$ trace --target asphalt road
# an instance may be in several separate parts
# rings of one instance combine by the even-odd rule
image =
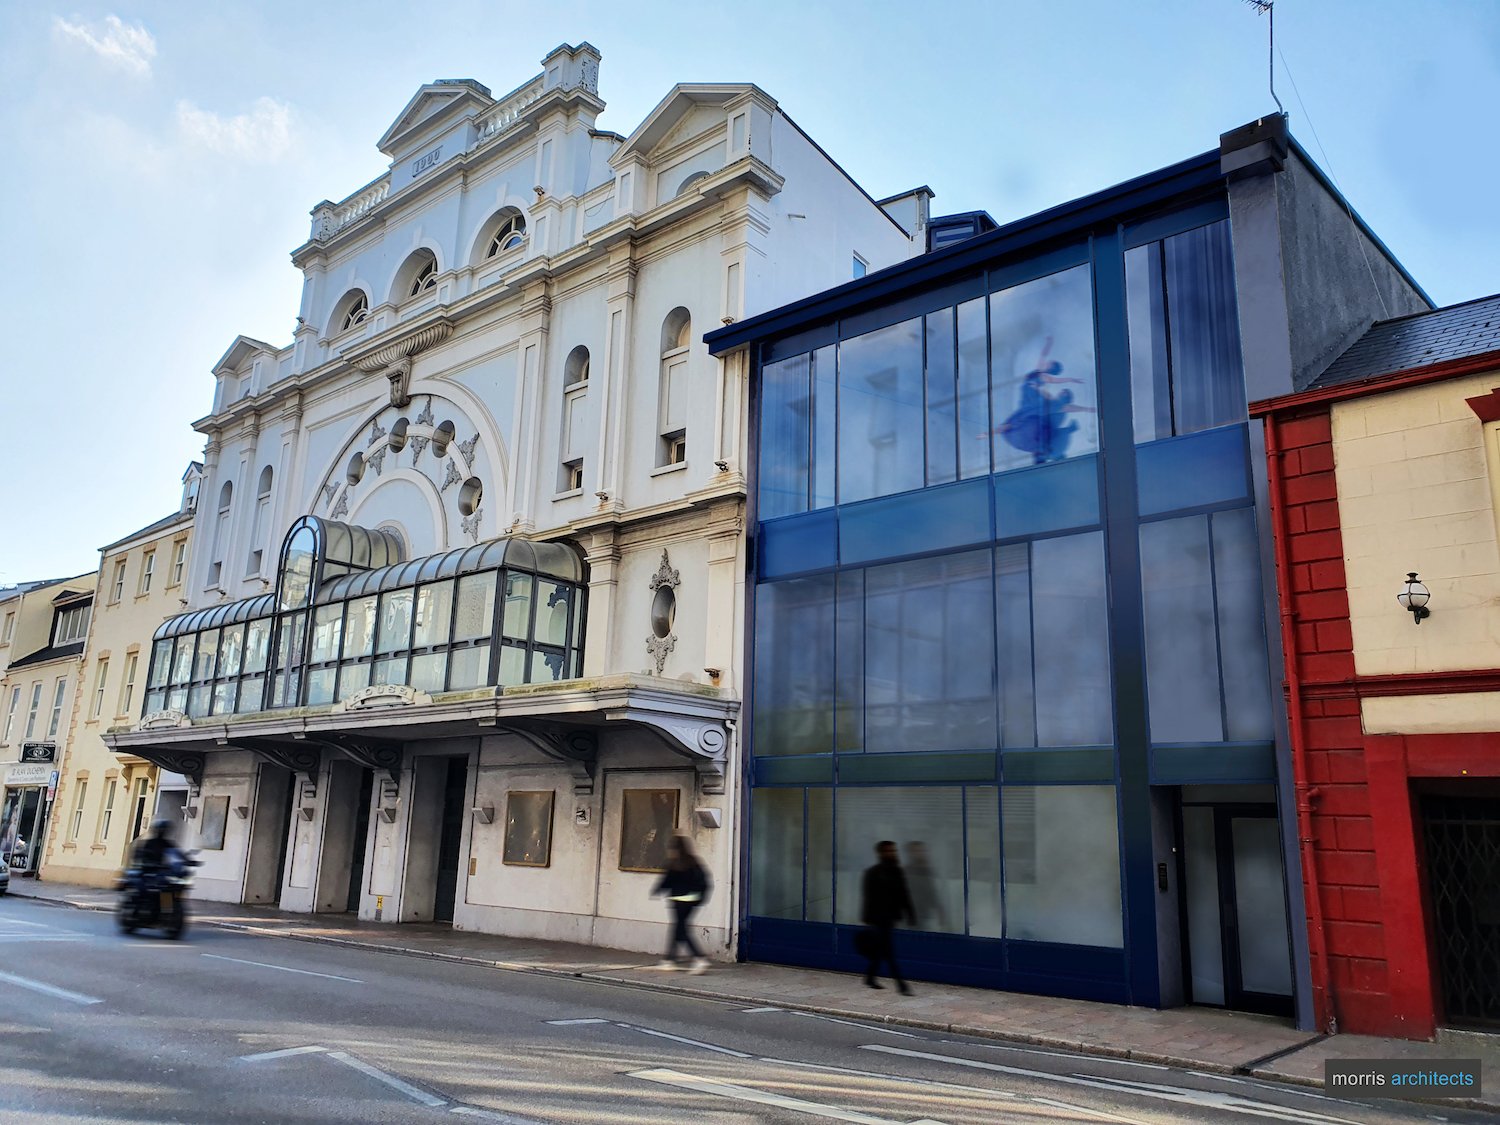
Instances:
[[[220,1122],[311,1123],[480,1121],[625,1125],[854,1122],[869,1125],[986,1125],[997,1122],[1292,1122],[1308,1124],[1494,1120],[1488,1115],[1422,1104],[1333,1100],[1311,1089],[1058,1053],[570,979],[510,972],[198,927],[182,942],[118,935],[111,916],[6,898],[0,900],[0,1122]]]

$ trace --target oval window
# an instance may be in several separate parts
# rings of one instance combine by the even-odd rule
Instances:
[[[666,638],[671,632],[675,618],[675,594],[672,588],[664,585],[658,588],[653,600],[651,614],[653,632],[657,638]]]

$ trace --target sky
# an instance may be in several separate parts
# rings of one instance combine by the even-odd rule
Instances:
[[[0,584],[80,573],[98,566],[98,548],[177,510],[184,468],[202,454],[203,436],[191,428],[212,406],[212,367],[240,333],[281,345],[290,342],[302,281],[288,254],[309,236],[309,209],[320,199],[340,200],[386,170],[375,142],[423,82],[474,77],[498,96],[537,75],[543,55],[560,43],[587,40],[601,51],[602,128],[628,135],[677,82],[755,82],[877,199],[925,183],[935,190],[934,213],[986,210],[1002,223],[1216,147],[1219,134],[1275,109],[1268,87],[1267,19],[1243,0],[860,3],[766,0],[754,4],[445,2],[413,4],[237,0],[58,4],[0,0],[0,144],[7,166],[0,206],[0,329]],[[1275,86],[1297,137],[1440,306],[1500,291],[1500,226],[1493,200],[1500,172],[1492,112],[1500,102],[1500,3],[1495,0],[1277,0]]]

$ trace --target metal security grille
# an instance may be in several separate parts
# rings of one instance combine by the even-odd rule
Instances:
[[[1422,798],[1430,894],[1447,1019],[1450,1024],[1500,1027],[1500,799],[1427,795]]]

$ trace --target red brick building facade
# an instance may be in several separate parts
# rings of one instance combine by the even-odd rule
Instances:
[[[1315,1010],[1320,1028],[1429,1039],[1440,1024],[1500,1022],[1500,859],[1500,758],[1500,644],[1486,663],[1484,638],[1500,635],[1500,573],[1493,574],[1479,506],[1490,482],[1475,476],[1475,465],[1496,467],[1486,401],[1472,392],[1500,368],[1500,300],[1492,299],[1497,339],[1462,340],[1477,353],[1411,367],[1389,354],[1422,318],[1444,318],[1449,309],[1389,323],[1383,352],[1362,340],[1307,391],[1254,407],[1265,420],[1289,720],[1294,762]],[[1399,574],[1427,557],[1434,615],[1423,634],[1396,634],[1414,625],[1398,603]],[[1389,603],[1357,593],[1351,608],[1351,570],[1373,567],[1390,574]],[[1386,466],[1357,467],[1379,442],[1392,453]],[[1373,560],[1361,555],[1382,536],[1400,555]],[[1392,636],[1423,646],[1415,659],[1392,647]],[[1475,645],[1433,629],[1440,623],[1479,637]],[[1365,511],[1360,532],[1346,535],[1346,517]],[[1416,667],[1390,672],[1392,651]],[[1382,505],[1389,505],[1389,526],[1378,527]],[[1442,519],[1428,513],[1446,506],[1457,514]],[[1408,700],[1411,730],[1399,729]]]

